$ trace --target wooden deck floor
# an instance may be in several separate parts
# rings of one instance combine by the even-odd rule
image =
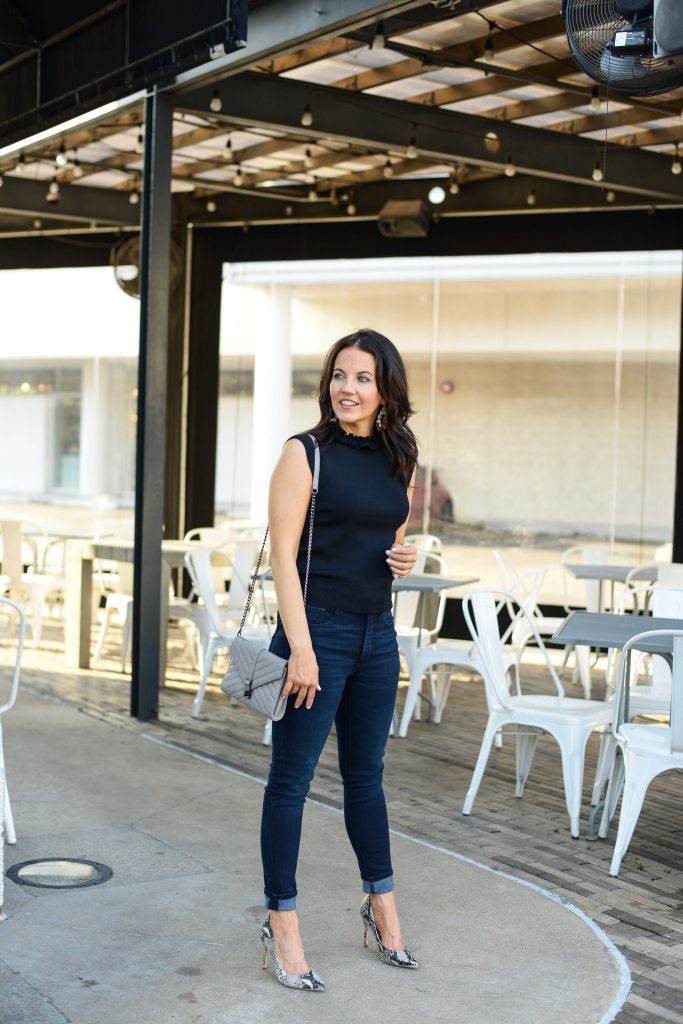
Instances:
[[[563,794],[559,754],[552,740],[542,737],[522,800],[514,798],[514,743],[511,737],[491,758],[471,816],[460,813],[487,718],[481,681],[463,674],[453,686],[442,723],[414,722],[406,739],[390,739],[386,757],[385,786],[392,826],[542,886],[568,899],[599,924],[624,954],[633,972],[633,989],[616,1020],[621,1024],[683,1021],[683,790],[676,775],[665,776],[653,782],[618,880],[608,876],[615,827],[605,843],[571,839]],[[77,672],[64,667],[57,632],[50,649],[26,652],[22,684],[33,692],[63,701],[122,727],[138,730],[260,776],[267,774],[270,750],[261,744],[261,719],[239,706],[232,706],[214,685],[207,694],[201,721],[189,717],[195,679],[175,642],[166,687],[162,692],[158,723],[140,723],[128,716],[129,681],[110,660],[97,671]],[[339,806],[342,800],[333,737],[325,748],[312,789],[312,796]],[[589,741],[581,830],[586,828],[598,740]],[[529,691],[542,688],[542,672],[531,661],[522,675]]]

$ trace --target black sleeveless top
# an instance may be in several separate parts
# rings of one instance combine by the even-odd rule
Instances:
[[[348,435],[340,429],[333,443],[320,447],[320,472],[314,522],[307,604],[334,610],[363,613],[380,613],[391,609],[391,586],[393,578],[386,560],[386,552],[395,541],[395,533],[408,517],[409,507],[405,483],[393,475],[390,460],[378,436],[362,437]],[[297,565],[303,588],[308,543],[309,521],[308,515],[299,546]],[[296,434],[296,438],[304,444],[311,472],[314,464],[314,447],[312,439],[306,434]]]

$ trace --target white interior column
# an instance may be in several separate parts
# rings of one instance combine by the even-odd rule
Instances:
[[[287,437],[290,419],[291,391],[291,299],[290,288],[273,282],[270,287],[269,317],[264,317],[264,328],[255,348],[254,375],[251,492],[251,519],[253,523],[265,524],[267,520],[268,485],[271,473]]]

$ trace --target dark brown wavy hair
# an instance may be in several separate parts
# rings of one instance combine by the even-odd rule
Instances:
[[[318,401],[320,409],[320,420],[310,432],[315,436],[321,447],[331,442],[339,430],[338,423],[332,420],[333,410],[330,395],[330,385],[337,357],[342,350],[349,347],[358,348],[374,356],[376,363],[376,377],[377,387],[385,407],[385,427],[376,433],[382,441],[391,463],[394,475],[400,478],[408,486],[418,459],[418,446],[415,436],[406,423],[414,411],[409,399],[407,373],[399,351],[389,339],[376,331],[364,327],[338,340],[327,353],[321,375]]]

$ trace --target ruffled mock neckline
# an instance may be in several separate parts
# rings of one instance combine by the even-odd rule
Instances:
[[[338,428],[336,439],[339,443],[347,445],[353,448],[377,450],[381,447],[381,440],[376,432],[368,436],[359,436],[345,432],[342,428]]]

